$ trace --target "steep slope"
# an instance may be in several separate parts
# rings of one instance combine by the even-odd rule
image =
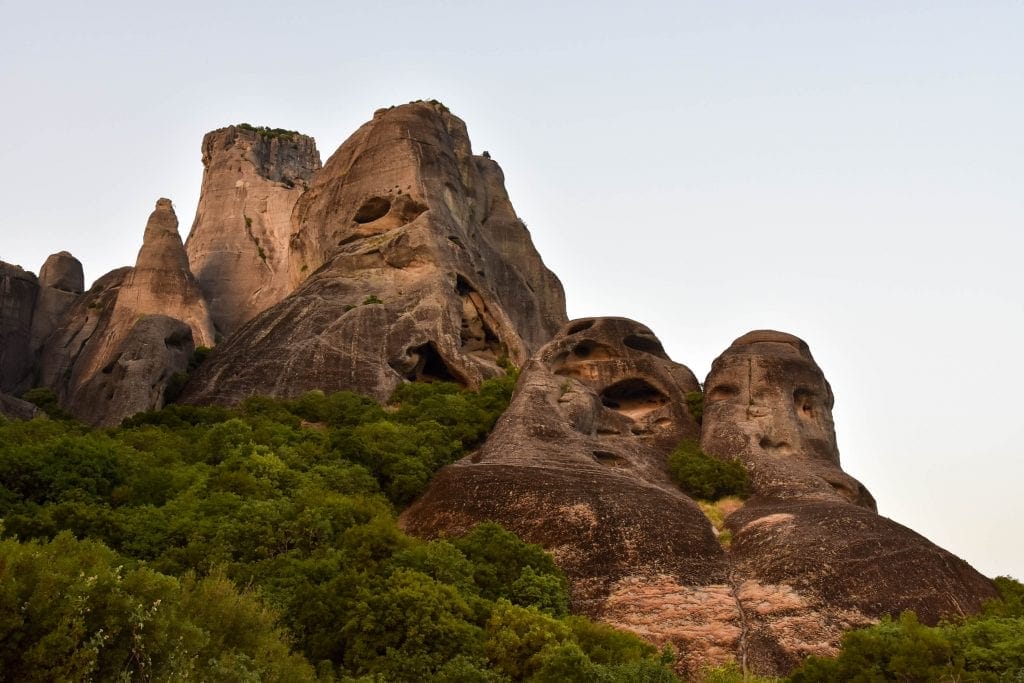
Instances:
[[[233,403],[253,394],[292,396],[312,388],[356,390],[383,400],[403,381],[446,378],[469,386],[500,373],[505,356],[520,364],[565,321],[564,293],[558,280],[545,267],[499,185],[500,173],[493,161],[472,155],[464,123],[437,103],[420,102],[379,111],[333,154],[296,205],[292,220],[297,231],[291,242],[294,273],[310,274],[295,292],[245,325],[215,352],[189,384],[184,401]]]
[[[31,344],[34,355],[39,353],[50,334],[61,325],[68,311],[84,290],[84,276],[82,264],[68,252],[63,251],[51,255],[47,258],[40,270],[39,277],[40,288],[33,315],[31,334]]]
[[[290,272],[289,243],[292,234],[291,215],[295,204],[321,166],[315,141],[310,137],[287,131],[253,127],[242,124],[213,131],[204,136],[202,146],[204,171],[198,208],[186,245],[190,266],[209,304],[213,320],[220,335],[226,337],[255,315],[281,300],[294,289],[300,274]]]

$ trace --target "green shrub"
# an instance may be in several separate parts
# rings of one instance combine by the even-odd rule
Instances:
[[[698,424],[702,424],[704,398],[703,393],[698,390],[689,392],[684,395],[684,400],[691,415]]]
[[[697,441],[691,438],[681,442],[668,458],[669,472],[673,479],[684,492],[693,497],[702,500],[714,501],[727,496],[745,497],[749,495],[750,487],[747,473],[738,461],[725,461],[710,457],[701,450]]]

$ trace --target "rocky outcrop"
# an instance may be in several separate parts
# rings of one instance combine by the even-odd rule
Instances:
[[[292,234],[291,215],[297,199],[305,190],[321,165],[314,139],[289,131],[256,128],[243,124],[224,128],[208,133],[202,143],[204,172],[198,208],[186,245],[190,266],[209,304],[212,317],[219,333],[226,337],[255,315],[281,300],[294,289],[301,275],[290,271],[289,242]]]
[[[33,404],[6,394],[0,393],[0,417],[5,417],[20,420],[30,420],[42,414],[42,412]]]
[[[40,384],[53,388],[67,411],[92,424],[114,424],[137,412],[162,407],[164,389],[172,374],[184,370],[195,345],[213,344],[214,328],[201,293],[189,269],[170,200],[160,199],[149,219],[135,267],[115,270],[99,279],[90,290],[77,299],[65,315],[64,322],[49,337],[41,352]]]
[[[809,654],[832,654],[844,630],[913,608],[924,623],[935,623],[942,617],[976,613],[984,600],[996,596],[991,582],[962,561],[909,529],[876,514],[874,500],[862,484],[841,470],[832,419],[833,395],[827,382],[802,339],[783,333],[761,329],[741,336],[714,362],[705,384],[705,400],[701,446],[706,452],[725,459],[739,459],[750,474],[754,496],[725,520],[734,537],[729,555],[735,576],[772,590],[755,598],[742,598],[747,630],[741,653],[763,671],[786,671]]]
[[[760,674],[783,674],[809,654],[834,654],[843,632],[913,608],[925,622],[978,611],[983,600],[996,595],[991,583],[962,561],[906,528],[877,514],[868,490],[840,468],[831,413],[832,392],[804,342],[783,332],[759,331],[742,336],[715,363],[707,380],[701,433],[703,448],[717,457],[740,460],[751,476],[754,495],[726,518],[732,545],[722,547],[702,510],[668,480],[666,456],[679,441],[699,434],[683,398],[699,387],[687,369],[668,360],[654,335],[637,323],[618,319],[587,319],[570,323],[524,367],[511,405],[481,450],[436,474],[427,492],[402,515],[401,522],[409,532],[425,536],[462,533],[483,520],[497,521],[550,550],[571,579],[574,608],[596,618],[633,631],[656,643],[672,642],[680,654],[679,670],[689,675],[732,658]]]
[[[438,104],[422,102],[380,111],[337,150],[296,204],[292,220],[297,231],[291,243],[294,272],[310,275],[295,292],[245,325],[213,354],[191,381],[183,399],[198,402],[235,403],[252,394],[293,396],[309,389],[354,390],[385,400],[402,381],[445,378],[469,386],[500,373],[505,356],[520,365],[565,322],[564,295],[558,279],[545,268],[503,191],[496,190],[501,174],[492,160],[472,155],[464,123]]]
[[[84,290],[84,276],[82,264],[68,252],[62,251],[48,257],[40,270],[39,279],[40,288],[33,314],[31,333],[31,345],[34,355],[39,353],[50,334],[61,325],[68,311]]]
[[[22,391],[33,367],[33,355],[31,341],[32,319],[39,290],[39,282],[35,275],[17,266],[0,261],[0,391]]]
[[[690,369],[669,360],[657,338],[645,326],[624,318],[581,319],[568,324],[524,366],[511,404],[480,451],[437,473],[426,493],[403,514],[400,521],[408,532],[425,537],[462,533],[484,520],[496,521],[551,551],[571,581],[573,610],[634,631],[657,643],[675,642],[685,669],[696,671],[701,663],[724,661],[734,653],[742,628],[725,553],[702,510],[668,479],[665,455],[683,438],[696,438],[700,428],[686,407],[685,395],[700,388]]]
[[[124,335],[113,359],[97,373],[90,376],[77,391],[72,401],[75,416],[90,424],[113,425],[141,411],[162,407],[166,390],[174,375],[186,370],[194,348],[191,328],[182,321],[162,315],[144,315]],[[83,401],[79,397],[87,397],[92,400]]]

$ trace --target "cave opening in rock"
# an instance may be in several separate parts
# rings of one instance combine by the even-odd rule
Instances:
[[[668,358],[660,342],[654,336],[638,335],[634,334],[626,336],[623,340],[623,343],[626,347],[651,354],[661,358]]]
[[[387,198],[381,197],[372,197],[364,202],[359,208],[353,218],[356,223],[363,224],[372,222],[381,218],[387,214],[391,208],[391,202]]]
[[[600,450],[593,450],[593,456],[596,461],[602,464],[612,466],[621,466],[625,464],[624,458],[612,452]]]
[[[645,380],[640,378],[630,378],[618,382],[608,387],[601,392],[601,400],[603,405],[635,420],[659,408],[668,402],[667,396],[661,391]]]
[[[405,378],[410,381],[430,382],[434,381],[453,382],[466,387],[466,382],[455,372],[451,369],[437,349],[432,341],[408,350],[408,356],[416,358],[416,362],[410,370],[405,374]]]
[[[590,328],[594,325],[594,319],[584,319],[573,323],[567,328],[565,334],[570,335],[584,331]]]

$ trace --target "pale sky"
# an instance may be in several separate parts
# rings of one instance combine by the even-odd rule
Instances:
[[[564,282],[571,317],[623,314],[651,326],[673,358],[704,378],[714,357],[747,330],[774,327],[807,340],[836,393],[835,419],[844,467],[872,490],[881,511],[969,561],[985,574],[1023,577],[1024,421],[1018,387],[1024,386],[1024,283],[1024,4],[1018,1],[692,2],[388,2],[0,2],[0,258],[36,272],[47,255],[65,248],[83,261],[88,283],[114,267],[133,264],[148,214],[159,196],[173,199],[186,237],[195,211],[201,178],[200,143],[205,131],[240,122],[299,130],[315,137],[324,160],[377,108],[419,99],[440,99],[466,122],[477,153],[487,149],[504,169],[511,198],[547,264]]]

